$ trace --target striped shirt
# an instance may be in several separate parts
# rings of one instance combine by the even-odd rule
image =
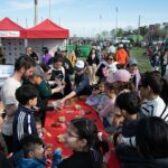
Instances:
[[[21,140],[22,140],[24,136],[29,135],[38,135],[37,132],[36,126],[35,125],[35,121],[34,117],[33,112],[32,110],[25,107],[21,105],[19,105],[18,110],[15,116],[13,125],[13,129],[14,145],[14,149],[15,151],[19,149],[21,145]]]

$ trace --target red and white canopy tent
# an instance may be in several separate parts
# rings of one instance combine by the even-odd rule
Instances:
[[[66,44],[66,40],[69,36],[69,30],[61,27],[56,24],[50,20],[48,19],[45,20],[39,24],[31,28],[27,29],[25,29],[19,25],[8,18],[4,18],[4,19],[0,21],[0,38],[2,42],[2,48],[6,59],[6,63],[8,64],[12,64],[16,61],[15,60],[20,54],[25,52],[25,47],[29,46],[32,47],[35,52],[40,56],[42,55],[41,51],[42,47],[48,47],[51,54],[55,54],[54,53],[58,47],[61,48],[65,46]]]
[[[59,26],[50,20],[48,19],[45,20],[39,24],[32,28],[25,30],[24,36],[28,39],[67,39],[69,36],[69,30],[67,29],[65,29]]]
[[[45,20],[32,28],[28,29],[27,29],[23,32],[22,36],[26,37],[27,41],[27,46],[29,46],[33,48],[38,55],[39,56],[43,55],[42,54],[42,47],[48,47],[51,55],[55,55],[54,54],[58,47],[61,48],[66,46],[66,41],[69,36],[69,30],[67,29],[65,29],[59,26],[50,20],[48,19]]]
[[[7,17],[3,19],[0,21],[0,38],[21,38],[22,34],[21,36],[23,30],[25,29],[19,25],[8,18]]]
[[[20,54],[25,52],[24,49],[24,40],[22,36],[22,32],[24,31],[24,28],[19,25],[8,18],[5,18],[0,21],[0,45],[2,49],[2,52],[4,56],[6,64],[13,64],[15,61],[20,55]]]

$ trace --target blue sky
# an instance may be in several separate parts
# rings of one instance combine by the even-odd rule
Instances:
[[[51,0],[51,19],[65,28],[69,28],[71,32],[71,36],[75,34],[82,36],[94,36],[97,32],[105,30],[110,30],[116,27],[116,7],[118,7],[118,27],[126,28],[130,26],[134,28],[138,26],[138,16],[141,15],[141,25],[156,23],[168,22],[168,13],[167,15],[168,0],[115,0]],[[0,0],[1,4],[0,19],[7,16],[16,21],[24,27],[26,26],[26,18],[29,27],[33,26],[33,0]],[[43,20],[49,16],[48,8],[49,0],[39,0],[39,11],[38,16],[39,22]]]

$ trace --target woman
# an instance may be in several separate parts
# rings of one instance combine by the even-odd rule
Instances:
[[[43,50],[44,55],[42,57],[42,63],[46,65],[48,65],[52,62],[51,61],[52,56],[50,55],[47,47],[44,47]]]
[[[97,66],[99,63],[99,59],[96,52],[95,48],[92,48],[92,49],[86,61],[88,65],[89,75],[90,84],[93,85],[97,83],[95,73],[96,75],[96,70]]]
[[[103,162],[103,154],[108,151],[108,146],[105,142],[105,141],[100,142],[98,139],[98,133],[97,128],[93,121],[92,121],[88,119],[80,118],[82,119],[76,119],[72,120],[65,136],[65,142],[67,146],[71,148],[74,152],[69,158],[63,160],[61,163],[58,167],[59,168],[102,168]],[[106,147],[102,146],[102,144],[106,144]],[[100,152],[100,147],[102,147],[101,150]]]

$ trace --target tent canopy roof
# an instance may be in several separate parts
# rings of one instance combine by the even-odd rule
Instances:
[[[15,31],[19,31],[25,29],[19,25],[8,18],[7,17],[5,18],[4,19],[0,21],[0,30],[5,30],[10,31],[8,30]]]
[[[45,20],[39,24],[33,27],[34,28],[30,28],[26,30],[25,31],[26,35],[24,35],[28,38],[35,38],[33,39],[40,38],[54,38],[52,39],[57,38],[65,39],[69,37],[69,30],[67,29],[65,29],[59,26],[50,20],[48,19]]]
[[[25,29],[19,25],[8,18],[7,17],[0,21],[0,31],[2,31],[0,35],[2,37],[10,38],[13,37],[19,38],[36,39],[67,39],[69,36],[69,30],[61,27],[56,24],[50,20],[48,19],[45,20],[39,24],[31,28],[27,29]]]

